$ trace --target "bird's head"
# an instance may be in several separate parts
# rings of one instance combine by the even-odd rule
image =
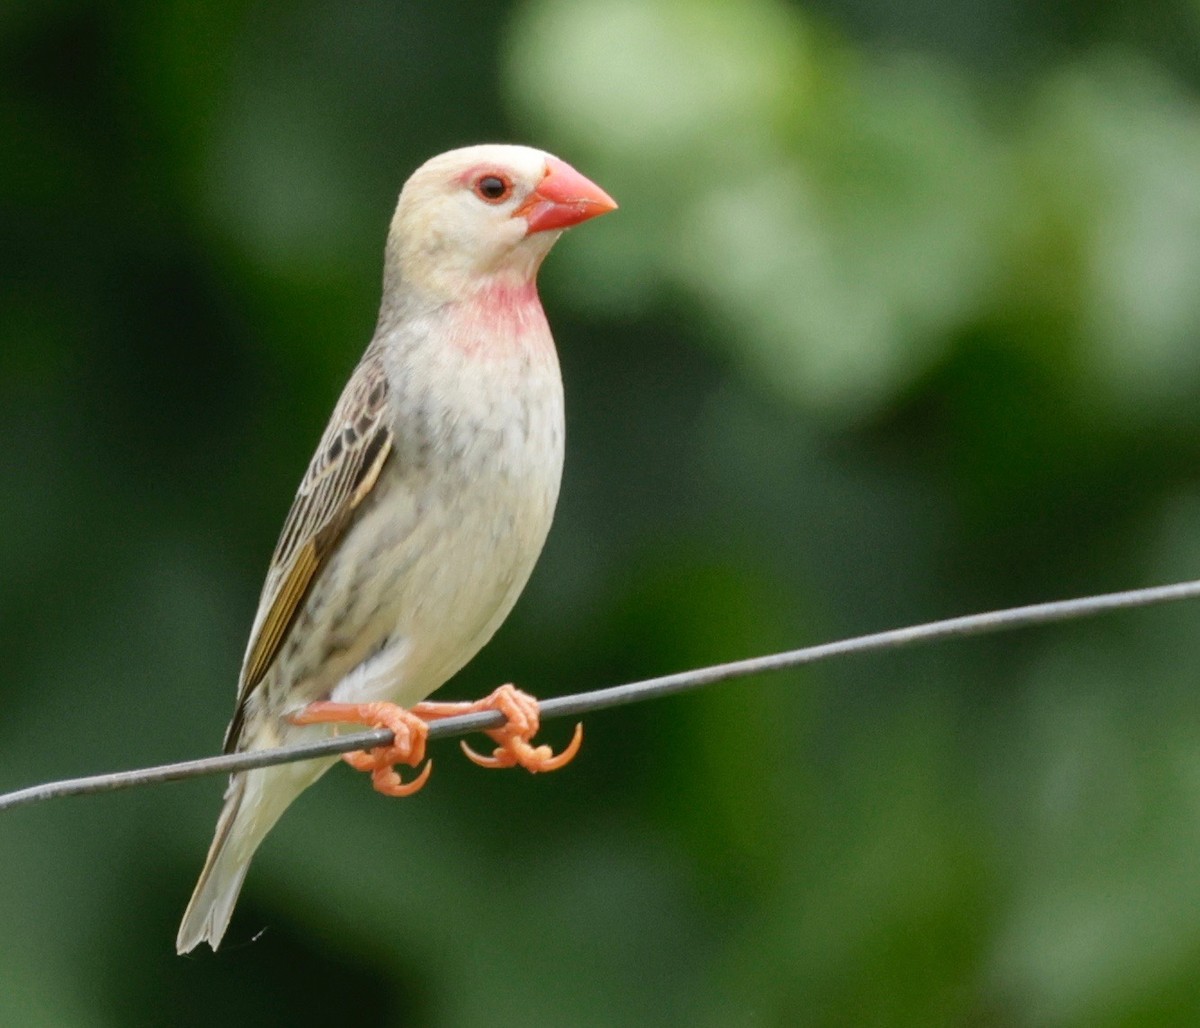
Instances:
[[[564,229],[614,209],[618,206],[604,191],[560,159],[529,147],[493,144],[453,150],[430,159],[410,176],[401,193],[389,235],[385,292],[392,286],[424,290],[439,299],[454,300],[485,284],[504,280],[515,286],[532,283],[542,259]]]

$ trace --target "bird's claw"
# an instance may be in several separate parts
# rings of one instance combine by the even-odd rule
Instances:
[[[404,782],[396,769],[395,764],[406,764],[415,768],[424,761],[428,729],[426,722],[412,712],[393,704],[380,702],[359,704],[347,704],[318,700],[290,717],[292,722],[299,725],[321,723],[350,723],[391,730],[395,736],[391,744],[373,748],[369,751],[354,751],[342,755],[342,759],[356,770],[371,774],[373,786],[381,794],[394,797],[409,797],[424,786],[431,772],[433,761],[427,761],[418,776],[412,782]]]
[[[392,797],[407,797],[417,792],[426,784],[432,769],[432,760],[428,760],[418,775],[413,781],[404,783],[393,763],[375,767],[371,772],[373,786],[376,791],[384,795]]]
[[[582,741],[582,723],[577,723],[572,741],[563,751],[556,756],[549,745],[532,746],[523,738],[515,735],[503,741],[494,751],[492,756],[484,756],[475,751],[463,740],[460,745],[468,759],[481,767],[494,769],[521,766],[534,773],[558,770],[572,760],[579,751]],[[498,730],[497,735],[504,730]]]
[[[535,698],[508,684],[499,687],[489,696],[476,705],[479,710],[497,710],[505,716],[507,723],[501,728],[484,732],[498,744],[490,757],[475,752],[464,740],[460,744],[466,756],[479,766],[492,769],[520,766],[533,773],[557,770],[569,763],[577,754],[582,742],[582,724],[577,724],[572,741],[565,750],[556,756],[549,745],[532,746],[530,741],[540,727],[539,705]]]

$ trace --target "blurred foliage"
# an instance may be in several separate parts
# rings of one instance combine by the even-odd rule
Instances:
[[[225,3],[12,1],[0,7],[0,443],[0,637],[6,672],[0,787],[216,751],[265,561],[315,437],[374,324],[382,240],[399,184],[425,156],[465,143],[510,138],[558,152],[615,194],[623,210],[563,240],[543,271],[543,296],[560,345],[568,394],[571,445],[559,517],[539,570],[508,626],[446,693],[474,696],[509,678],[547,695],[988,607],[1194,577],[1200,561],[1200,4],[1189,2],[783,0],[589,0]],[[1176,1025],[1200,1021],[1200,710],[1195,609],[1182,606],[820,667],[590,717],[585,751],[568,772],[540,778],[478,772],[445,748],[430,788],[407,803],[380,801],[351,773],[335,771],[300,800],[261,850],[222,953],[178,960],[170,944],[216,820],[220,786],[211,780],[20,810],[0,830],[0,1023],[18,1025],[403,1024]]]

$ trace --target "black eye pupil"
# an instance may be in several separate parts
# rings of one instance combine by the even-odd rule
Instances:
[[[502,197],[506,190],[506,186],[503,180],[495,176],[486,176],[481,179],[478,184],[478,190],[485,198],[494,200]]]

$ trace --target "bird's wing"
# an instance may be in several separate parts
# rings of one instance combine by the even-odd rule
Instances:
[[[388,413],[388,381],[378,352],[370,348],[347,384],[309,466],[288,515],[270,565],[242,671],[236,712],[225,737],[225,752],[235,751],[245,716],[247,699],[262,681],[286,639],[306,595],[351,522],[356,509],[371,492],[391,452],[393,440]]]

